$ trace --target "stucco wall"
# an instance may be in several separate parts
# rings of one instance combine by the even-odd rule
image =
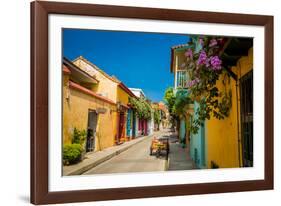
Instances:
[[[98,114],[97,130],[97,134],[95,142],[95,151],[97,151],[114,145],[114,138],[116,134],[116,130],[113,128],[116,128],[116,112],[113,111],[116,110],[116,106],[112,104],[107,103],[89,95],[68,87],[68,78],[67,75],[64,79],[63,95],[64,93],[63,102],[63,143],[70,143],[71,141],[73,130],[75,127],[80,130],[86,130],[88,123],[88,110],[90,109],[94,110],[98,108],[106,108],[106,114]]]
[[[231,77],[229,80],[230,82],[226,84],[227,90],[231,88],[232,98],[232,106],[229,113],[229,116],[221,120],[211,117],[211,119],[206,121],[206,128],[205,133],[207,148],[207,164],[210,169],[212,160],[220,167],[224,168],[235,167],[239,167],[238,141],[237,112],[237,108],[236,83]],[[219,91],[223,91],[225,87],[222,82],[222,76],[217,83],[217,88],[218,86]]]
[[[206,159],[206,151],[205,142],[206,138],[205,133],[205,128],[201,126],[199,129],[197,134],[190,134],[191,138],[190,139],[190,155],[192,159],[198,168],[205,168],[206,166],[205,157]],[[199,105],[195,100],[194,105],[194,111],[196,111],[199,106]]]
[[[215,161],[219,166],[223,168],[232,167],[239,167],[239,157],[240,159],[240,167],[241,165],[242,153],[241,144],[238,143],[238,140],[241,139],[240,111],[239,92],[239,81],[236,89],[236,82],[232,77],[224,86],[222,82],[222,75],[220,79],[217,83],[217,86],[221,92],[226,88],[231,89],[232,93],[232,106],[228,117],[223,120],[220,120],[213,118],[206,122],[206,129],[205,133],[206,137],[207,155],[206,154],[207,164],[209,168],[211,165],[211,161]],[[237,75],[239,79],[247,73],[253,69],[253,49],[251,48],[248,53],[248,56],[243,57],[239,59],[236,66],[231,69]],[[237,88],[237,96],[236,94],[236,90]]]
[[[121,102],[123,105],[127,105],[129,101],[129,94],[123,90],[123,89],[118,86],[117,89],[117,96],[116,100]]]
[[[181,119],[180,120],[180,124],[179,137],[181,141],[184,140],[186,133],[185,119],[183,118]]]

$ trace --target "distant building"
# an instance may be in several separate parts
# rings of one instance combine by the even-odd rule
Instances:
[[[169,113],[167,108],[163,101],[159,101],[161,102],[153,102],[152,105],[154,112],[159,112],[160,116],[160,121],[159,123],[155,121],[154,122],[154,131],[160,131],[167,128],[170,128],[170,124]]]
[[[135,135],[137,136],[146,135],[152,135],[154,130],[154,125],[153,112],[152,110],[152,114],[151,119],[148,120],[144,119],[139,119],[136,115],[135,119],[137,127],[136,125]],[[134,94],[137,98],[142,98],[146,99],[146,96],[142,89],[138,88],[129,88]]]
[[[145,98],[146,97],[142,89],[138,88],[129,88],[134,94],[136,96],[139,98],[142,98],[140,97]]]

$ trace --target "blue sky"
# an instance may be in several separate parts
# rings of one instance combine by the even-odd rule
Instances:
[[[173,76],[170,72],[170,48],[175,45],[187,43],[188,39],[187,35],[168,34],[133,32],[101,31],[95,30],[63,29],[63,56],[71,60],[72,60],[81,55],[96,65],[110,75],[114,75],[128,87],[141,88],[149,99],[153,101],[159,101],[163,99],[164,92],[166,88],[173,85]]]

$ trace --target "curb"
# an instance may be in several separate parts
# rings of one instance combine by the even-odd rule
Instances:
[[[65,174],[63,174],[63,176],[80,175],[81,175],[91,169],[106,161],[123,152],[127,150],[133,146],[139,143],[144,141],[146,139],[154,135],[149,135],[140,140],[135,142],[135,143],[129,145],[106,156],[101,158],[80,168],[74,170]]]
[[[168,171],[169,170],[170,158],[169,156],[165,163],[165,166],[164,171]]]

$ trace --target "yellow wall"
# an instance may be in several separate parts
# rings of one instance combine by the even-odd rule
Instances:
[[[98,108],[106,108],[106,114],[98,114],[97,131],[97,136],[95,142],[95,151],[101,150],[114,145],[114,138],[117,132],[112,128],[116,128],[116,111],[116,106],[112,104],[103,101],[89,95],[68,87],[68,76],[64,76],[63,99],[63,143],[70,143],[72,136],[74,127],[80,130],[86,130],[88,123],[88,110],[90,109],[94,110]],[[70,97],[68,101],[66,97]],[[113,112],[110,111],[113,110]]]
[[[212,160],[221,167],[239,167],[238,154],[238,141],[237,112],[237,108],[236,104],[237,100],[236,93],[236,81],[230,77],[230,82],[226,86],[227,90],[230,89],[232,90],[232,106],[228,117],[223,119],[224,120],[219,120],[215,118],[210,118],[212,119],[206,121],[206,131],[205,131],[207,151],[207,164],[209,168]],[[221,77],[217,83],[218,90],[223,92],[224,86],[222,82],[222,78]]]
[[[122,89],[118,86],[120,82],[114,78],[106,74],[100,69],[92,65],[92,64],[82,57],[78,57],[73,63],[81,69],[97,79],[99,82],[93,86],[92,91],[98,94],[100,94],[106,97],[114,102],[120,101],[123,105],[127,105],[128,103],[129,94]],[[103,148],[114,145],[115,139],[117,135],[118,131],[119,116],[115,108],[110,115],[106,114],[103,118],[101,113],[99,117],[98,127],[101,127],[98,134],[102,135],[103,140],[101,141]],[[76,94],[76,98],[73,108],[80,107],[76,109],[78,113],[84,113],[81,116],[81,120],[75,120],[75,114],[66,114],[66,121],[70,116],[74,118],[68,122],[75,121],[71,124],[76,124],[81,128],[86,128],[87,124],[84,115],[88,115],[86,108],[94,107],[90,109],[94,109],[97,104],[86,98],[87,95],[77,95],[77,91],[72,91],[73,94]],[[123,133],[124,135],[123,139],[125,140],[126,128],[126,112],[125,114],[125,124]],[[108,104],[100,101],[100,106],[102,105],[104,106]],[[66,132],[65,136],[67,137],[70,135]],[[68,126],[72,129],[72,125]],[[79,116],[77,113],[77,119]],[[97,100],[94,101],[97,102]],[[99,150],[99,148],[96,149]]]
[[[117,101],[120,101],[122,105],[126,105],[126,107],[129,101],[129,97],[130,95],[120,87],[118,87],[117,90]],[[129,140],[126,135],[127,133],[127,117],[128,113],[126,111],[125,114],[125,123],[122,133],[121,141],[124,141]]]
[[[220,91],[231,89],[232,93],[232,105],[229,116],[223,120],[219,120],[215,118],[211,118],[210,120],[206,121],[206,129],[205,133],[206,137],[206,153],[207,167],[210,168],[211,166],[211,160],[218,164],[220,168],[239,167],[239,156],[240,158],[240,163],[242,158],[241,148],[241,144],[238,144],[238,142],[241,138],[240,113],[240,108],[239,95],[239,83],[237,86],[237,97],[236,94],[236,82],[231,76],[228,82],[227,80],[225,85],[223,85],[223,74],[217,82],[217,86]],[[253,69],[253,49],[251,48],[248,53],[248,57],[243,57],[239,59],[236,66],[231,69],[237,75],[239,79],[247,73]],[[240,155],[238,154],[240,149]]]
[[[130,95],[121,88],[119,86],[117,89],[117,101],[120,101],[123,105],[127,105],[129,101],[129,97]]]

